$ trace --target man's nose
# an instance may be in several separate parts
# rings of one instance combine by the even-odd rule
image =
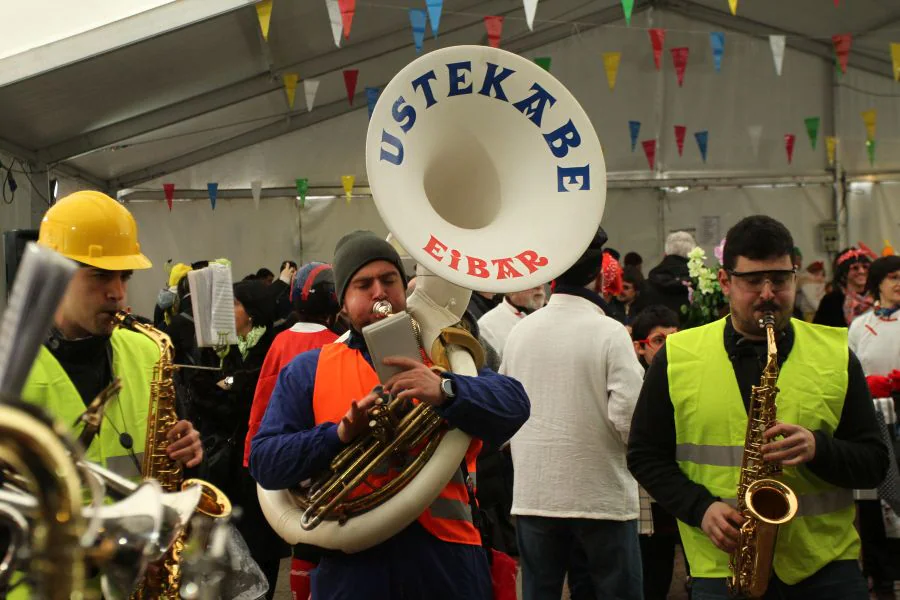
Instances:
[[[770,279],[764,279],[763,286],[760,292],[760,298],[764,300],[769,300],[774,299],[775,295],[774,290],[774,285]]]
[[[121,277],[113,277],[107,287],[107,293],[110,298],[119,301],[124,300],[127,287],[125,280]]]
[[[373,284],[372,291],[375,299],[384,299],[387,295],[387,289],[385,285],[381,282],[376,280]]]

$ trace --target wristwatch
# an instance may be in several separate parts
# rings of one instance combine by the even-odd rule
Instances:
[[[440,388],[444,396],[448,399],[452,399],[456,397],[454,386],[452,379],[445,377],[441,377]]]

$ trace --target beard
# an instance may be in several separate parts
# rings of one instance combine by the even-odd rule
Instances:
[[[776,332],[783,331],[789,324],[793,311],[793,303],[780,304],[773,301],[765,301],[756,303],[749,312],[745,313],[735,309],[735,306],[731,305],[731,312],[733,324],[740,334],[764,337],[767,329],[760,323],[765,313],[771,313],[775,319],[774,328]]]

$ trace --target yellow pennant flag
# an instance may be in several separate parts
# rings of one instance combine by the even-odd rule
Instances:
[[[900,81],[900,43],[891,43],[891,53],[893,65],[893,69],[894,77],[896,81]]]
[[[728,0],[730,9],[732,14],[732,15],[736,15],[737,8],[738,4],[738,0]]]
[[[296,88],[298,84],[299,78],[298,74],[294,73],[285,73],[283,76],[283,81],[288,101],[289,106],[292,110],[294,106]]]
[[[867,140],[871,141],[875,139],[875,135],[877,112],[875,109],[871,109],[864,111],[861,115],[863,119],[867,134]]]
[[[355,175],[345,175],[341,177],[344,192],[345,190],[347,204],[349,205],[352,197],[352,193],[355,181]]]
[[[837,138],[833,136],[827,136],[826,139],[826,144],[827,154],[829,165],[833,165],[835,161],[835,155],[837,143]]]
[[[268,40],[269,29],[272,9],[273,0],[263,0],[255,5],[262,34],[265,40]]]
[[[603,58],[604,66],[610,90],[614,90],[617,79],[617,74],[619,69],[621,57],[621,52],[608,52],[603,54]]]

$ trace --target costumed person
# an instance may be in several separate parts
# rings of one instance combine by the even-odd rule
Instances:
[[[886,256],[877,259],[870,265],[866,290],[875,301],[873,308],[855,319],[849,328],[849,347],[858,356],[866,374],[877,411],[885,423],[885,436],[896,450],[897,401],[900,397],[900,256]],[[894,581],[900,580],[900,491],[898,486],[896,466],[876,490],[861,490],[858,494],[859,520],[864,571],[872,580],[872,588],[878,597],[893,597]]]
[[[317,349],[334,341],[339,337],[329,328],[334,325],[339,309],[335,288],[334,275],[331,265],[318,262],[310,262],[297,272],[290,293],[293,325],[276,336],[266,355],[255,390],[244,448],[243,465],[248,468],[252,440],[259,428],[281,370],[297,356],[309,350]],[[320,550],[313,546],[298,544],[293,547],[290,575],[290,585],[293,598],[305,600],[310,596],[310,573],[319,561]]]
[[[642,372],[625,327],[604,314],[605,302],[590,289],[602,266],[601,254],[607,235],[601,227],[585,252],[574,265],[556,279],[548,306],[524,318],[509,334],[500,372],[523,382],[532,405],[530,419],[510,441],[515,474],[512,514],[516,516],[524,600],[559,600],[567,573],[573,598],[641,599],[642,595],[641,566],[637,524],[638,512],[637,484],[624,463],[632,412],[641,387]]]
[[[370,232],[358,231],[345,235],[336,245],[333,263],[338,299],[352,326],[347,340],[300,354],[280,374],[260,428],[251,444],[250,470],[263,489],[288,489],[321,473],[341,449],[369,430],[367,412],[384,393],[428,403],[452,426],[474,436],[465,458],[465,470],[473,476],[481,440],[498,446],[510,438],[529,416],[529,402],[521,383],[483,368],[475,378],[447,372],[439,375],[424,363],[403,357],[389,357],[384,361],[403,370],[380,386],[361,329],[382,317],[373,311],[376,302],[388,300],[396,313],[406,309],[406,281],[400,257],[393,246]],[[326,552],[312,575],[312,597],[318,600],[345,599],[419,598],[487,600],[492,597],[492,584],[488,563],[472,513],[469,494],[461,466],[436,501],[411,524],[383,543],[356,553]],[[380,485],[370,479],[366,484],[376,489]]]
[[[543,285],[516,292],[507,293],[499,303],[476,321],[478,325],[482,338],[502,357],[506,340],[510,332],[517,323],[527,315],[543,307],[546,301],[546,291]]]
[[[179,300],[177,287],[179,283],[187,274],[191,270],[191,266],[182,263],[172,264],[171,260],[166,263],[167,279],[167,286],[159,291],[156,304],[154,308],[154,314],[153,323],[156,328],[164,330],[173,316],[179,313],[178,300]]]
[[[118,377],[123,389],[108,401],[100,428],[85,450],[84,458],[133,481],[140,481],[142,461],[145,449],[153,372],[161,356],[157,345],[145,335],[114,325],[114,315],[125,308],[128,283],[133,271],[152,267],[150,260],[141,253],[136,222],[125,206],[106,195],[95,191],[79,191],[60,200],[46,212],[41,222],[38,244],[51,249],[78,263],[79,267],[71,281],[55,315],[53,328],[40,350],[22,393],[23,400],[40,407],[65,426],[73,427],[76,438],[85,429],[79,418],[91,402]],[[198,433],[188,420],[180,420],[165,434],[170,441],[166,451],[167,457],[188,467],[196,467],[204,457]],[[27,586],[21,585],[11,592],[9,598],[28,598]]]
[[[872,305],[872,300],[866,295],[865,290],[869,267],[875,256],[871,251],[860,244],[860,248],[851,247],[841,252],[834,263],[834,278],[832,291],[822,296],[812,323],[837,327],[848,327],[855,318],[868,310]]]
[[[890,459],[880,433],[863,371],[857,356],[848,349],[846,329],[822,327],[791,318],[796,288],[796,275],[791,260],[792,236],[782,223],[761,214],[740,220],[727,234],[719,283],[730,304],[730,317],[670,335],[650,366],[632,422],[627,464],[639,482],[676,519],[692,577],[693,599],[728,599],[729,553],[736,552],[744,516],[734,508],[747,440],[747,414],[754,386],[759,386],[767,355],[766,331],[759,321],[769,313],[775,320],[778,366],[777,424],[762,432],[761,459],[784,466],[779,479],[797,494],[799,507],[796,517],[779,527],[772,572],[765,598],[841,600],[868,599],[867,587],[859,568],[860,541],[854,525],[855,511],[852,489],[873,487],[883,480]]]
[[[623,271],[617,259],[606,250],[602,255],[601,269],[593,283],[592,288],[595,293],[601,296],[604,303],[602,307],[605,315],[625,325],[626,317],[625,309],[621,304],[616,302],[616,298],[623,293]]]

